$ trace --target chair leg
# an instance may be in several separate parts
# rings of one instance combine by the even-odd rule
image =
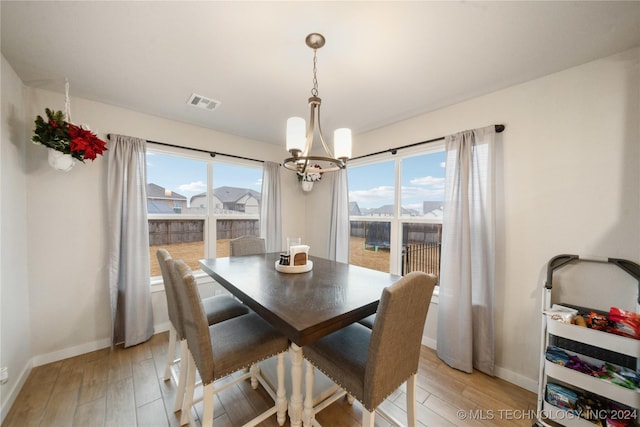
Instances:
[[[254,390],[257,389],[259,381],[258,380],[258,375],[260,375],[260,369],[257,363],[251,365],[250,370],[251,375],[250,379],[251,386]]]
[[[407,401],[407,422],[408,427],[416,427],[416,373],[407,379],[407,391],[406,395]]]
[[[201,421],[202,427],[213,427],[214,411],[214,384],[210,383],[204,386],[203,393],[203,418]]]
[[[286,419],[287,407],[287,403],[285,385],[285,352],[278,354],[277,359],[277,391],[276,395],[277,417],[277,421],[280,426],[284,425]]]
[[[313,396],[314,374],[314,367],[309,361],[305,361],[305,395],[303,407],[303,411],[302,418],[304,427],[312,427],[314,420]]]
[[[188,356],[189,352],[186,340],[181,340],[180,345],[180,354],[185,356],[181,359],[180,364],[180,370],[179,374],[175,400],[174,407],[174,413],[182,409],[184,402],[185,390],[185,386],[187,382],[188,360]]]
[[[169,343],[167,353],[167,358],[164,376],[164,381],[168,381],[171,377],[171,368],[174,363],[175,359],[176,343],[177,337],[177,333],[175,329],[171,323],[169,329]]]
[[[183,403],[180,422],[182,425],[190,423],[192,406],[193,406],[193,400],[195,389],[195,382],[196,366],[192,356],[190,352],[188,352],[188,357],[187,355],[183,355],[182,359],[188,358],[187,367],[187,374],[185,394]]]
[[[375,411],[370,412],[365,409],[367,408],[363,408],[362,427],[374,427],[375,419]]]

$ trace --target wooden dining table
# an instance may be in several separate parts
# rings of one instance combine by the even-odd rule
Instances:
[[[308,257],[314,266],[310,271],[302,273],[287,273],[276,271],[275,264],[279,261],[280,253],[265,254],[200,260],[201,268],[222,286],[271,324],[291,341],[290,350],[292,388],[288,411],[292,427],[300,427],[302,418],[302,368],[303,352],[302,347],[376,312],[383,288],[396,282],[400,276],[313,256]]]

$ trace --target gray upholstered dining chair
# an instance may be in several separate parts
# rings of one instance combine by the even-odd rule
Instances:
[[[375,323],[376,314],[373,314],[360,320],[357,322],[371,329],[373,328],[374,321]],[[437,286],[437,282],[436,280],[436,284]]]
[[[366,328],[372,329],[375,322],[376,314],[373,314],[369,316],[358,321],[358,323],[362,324],[362,325],[368,327]]]
[[[229,241],[230,256],[240,256],[262,254],[266,252],[265,239],[249,235],[245,235]]]
[[[416,426],[415,400],[416,376],[419,362],[422,334],[436,278],[423,272],[412,272],[383,290],[372,330],[359,323],[352,324],[304,347],[303,351],[306,361],[306,392],[303,414],[304,426],[312,425],[315,413],[347,393],[364,405],[362,427],[374,426],[375,411],[386,398],[406,381],[407,385],[407,417],[409,426]],[[343,389],[318,404],[314,410],[312,393],[313,381],[313,365],[323,372]],[[400,424],[389,414],[383,414],[394,422]]]
[[[177,384],[176,399],[174,406],[174,413],[182,408],[186,377],[186,363],[181,362],[181,358],[187,353],[186,337],[178,309],[174,283],[168,267],[168,261],[172,259],[170,254],[165,248],[159,248],[156,253],[163,279],[169,318],[169,342],[164,377],[165,382],[172,378]],[[205,298],[201,301],[209,325],[250,313],[248,307],[229,295],[220,295]],[[177,378],[173,366],[182,365]],[[176,359],[176,343],[180,344],[179,355]]]
[[[252,387],[256,389],[259,381],[274,400],[274,405],[244,425],[254,426],[276,413],[279,425],[283,425],[285,421],[287,405],[284,381],[285,372],[284,356],[289,347],[288,339],[254,312],[212,325],[208,324],[194,276],[187,264],[180,260],[170,260],[168,264],[175,286],[179,311],[182,317],[189,352],[187,385],[183,408],[183,415],[188,414],[187,421],[190,416],[193,403],[196,370],[201,378],[203,386],[203,415],[201,419],[203,427],[212,427],[214,418],[214,395],[219,392],[250,377],[255,373],[257,382],[252,380]],[[277,355],[277,390],[275,393],[256,367],[256,363]],[[251,372],[235,376],[216,389],[214,381],[245,369],[251,367]]]

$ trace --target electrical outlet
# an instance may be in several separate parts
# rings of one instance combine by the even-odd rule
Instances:
[[[5,384],[7,383],[9,378],[8,367],[2,367],[0,370],[0,384]]]

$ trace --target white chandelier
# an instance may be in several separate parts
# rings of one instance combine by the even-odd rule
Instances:
[[[334,152],[331,151],[325,141],[320,122],[320,112],[321,100],[318,96],[317,67],[317,50],[325,45],[325,39],[323,35],[316,33],[310,33],[305,40],[306,44],[314,50],[313,63],[313,87],[311,91],[311,96],[308,101],[310,108],[310,117],[308,128],[304,119],[300,117],[292,117],[287,120],[286,145],[287,150],[291,153],[291,157],[284,160],[284,168],[304,174],[309,167],[315,167],[312,172],[321,173],[335,171],[345,168],[347,160],[351,157],[351,130],[347,128],[336,129],[334,133]],[[320,140],[327,156],[316,156],[310,155],[314,136],[316,122]]]

